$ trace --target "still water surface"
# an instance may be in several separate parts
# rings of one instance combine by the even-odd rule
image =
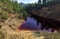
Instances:
[[[18,28],[21,30],[41,30],[41,24],[40,22],[38,26],[37,23],[37,22],[34,18],[28,17],[26,22],[25,22]],[[46,30],[44,28],[44,31],[46,31],[50,32],[51,30],[52,29]]]

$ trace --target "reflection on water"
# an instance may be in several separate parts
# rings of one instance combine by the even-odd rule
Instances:
[[[20,30],[41,30],[41,24],[40,22],[38,26],[37,23],[37,22],[34,18],[28,17],[26,22],[25,22],[20,26],[19,27]],[[51,31],[51,29],[47,30],[44,29],[44,31]]]
[[[39,26],[41,29],[41,23],[38,24],[40,25],[37,25],[37,22],[34,18],[28,17],[26,22],[30,22],[31,25],[31,23],[38,27]]]

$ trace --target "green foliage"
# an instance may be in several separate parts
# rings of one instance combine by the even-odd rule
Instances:
[[[35,4],[37,3],[32,4],[34,3],[30,4],[28,4],[25,6],[25,10],[30,11],[31,12],[34,8],[35,10]]]
[[[47,0],[43,0],[43,4],[41,4],[41,0],[39,0],[38,3],[30,4],[28,4],[25,8],[27,11],[32,12],[32,10],[37,9],[35,10],[40,9],[42,9],[40,8],[46,7],[50,5],[60,3],[60,0],[53,0],[49,1]]]
[[[0,32],[0,36],[2,34],[1,30]]]
[[[5,11],[3,11],[2,14],[2,19],[6,20],[8,17],[8,13]]]
[[[17,1],[13,3],[13,10],[16,12],[18,12],[18,8],[19,6]]]
[[[2,19],[7,19],[8,17],[7,17],[7,13],[16,13],[16,14],[20,14],[20,17],[26,17],[28,15],[26,14],[27,12],[25,10],[23,6],[20,5],[17,1],[14,1],[14,2],[10,0],[0,0],[0,7],[5,10],[5,11],[2,10],[1,14],[2,13],[2,17],[1,17]],[[5,12],[6,11],[6,12]]]

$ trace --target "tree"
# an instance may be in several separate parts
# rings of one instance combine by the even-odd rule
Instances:
[[[38,3],[41,4],[47,3],[45,2],[48,0],[38,0]]]
[[[46,3],[46,0],[43,0],[43,4]]]
[[[41,0],[39,0],[38,3],[41,4]]]

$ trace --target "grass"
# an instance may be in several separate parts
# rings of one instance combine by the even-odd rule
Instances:
[[[60,39],[60,33],[54,33],[53,35],[53,39]]]
[[[60,33],[50,33],[42,31],[39,32],[39,31],[35,32],[31,32],[33,33],[32,36],[34,36],[39,39],[39,37],[44,36],[44,39],[60,39]],[[34,38],[33,37],[33,39],[34,39]]]

